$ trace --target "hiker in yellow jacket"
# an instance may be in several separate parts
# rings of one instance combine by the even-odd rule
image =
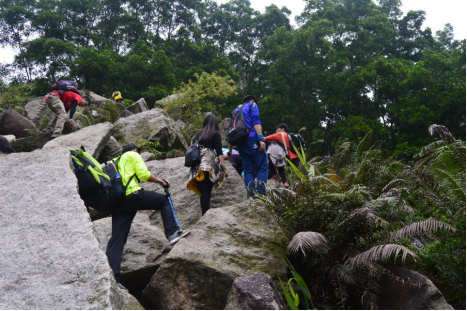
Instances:
[[[118,170],[121,176],[123,185],[127,186],[125,199],[123,203],[112,211],[112,235],[108,243],[106,254],[117,281],[120,287],[125,288],[119,282],[121,266],[121,258],[124,246],[127,240],[133,219],[139,210],[160,210],[166,237],[171,245],[172,245],[182,238],[189,234],[189,230],[181,230],[176,219],[175,213],[168,199],[165,195],[150,191],[146,191],[139,185],[139,181],[159,183],[162,187],[169,187],[170,185],[168,181],[158,178],[150,173],[143,159],[139,154],[137,146],[131,144],[124,147],[118,165]]]

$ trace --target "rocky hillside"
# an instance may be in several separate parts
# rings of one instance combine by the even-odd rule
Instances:
[[[96,158],[111,158],[124,144],[136,142],[140,139],[159,141],[164,148],[186,147],[186,142],[171,118],[162,110],[154,109],[122,118],[114,124],[108,123],[97,124],[47,142],[40,149],[0,157],[1,225],[0,246],[2,255],[0,259],[0,309],[141,309],[143,304],[146,308],[181,309],[224,309],[234,281],[237,277],[265,273],[271,276],[263,286],[276,295],[264,295],[265,299],[277,307],[281,303],[273,281],[279,276],[285,277],[286,267],[282,257],[288,241],[262,203],[247,201],[242,181],[238,174],[230,167],[231,174],[221,190],[214,192],[211,210],[202,218],[198,197],[186,189],[188,169],[183,166],[183,157],[147,162],[149,169],[156,175],[170,180],[173,186],[171,190],[176,212],[181,226],[192,229],[191,234],[173,247],[169,246],[160,228],[161,224],[159,213],[139,212],[134,221],[123,256],[122,283],[128,287],[133,296],[117,288],[104,251],[111,232],[111,218],[86,209],[77,192],[77,182],[70,164],[68,148],[77,148],[82,145]],[[142,185],[148,190],[163,192],[158,186],[149,183]]]
[[[97,159],[105,161],[119,155],[122,145],[141,141],[158,141],[163,149],[185,148],[187,144],[174,121],[161,109],[148,110],[138,103],[140,108],[113,123],[100,123],[50,141],[48,136],[39,133],[15,140],[17,148],[27,151],[0,157],[0,227],[0,309],[255,309],[282,309],[286,307],[277,286],[277,278],[287,279],[287,266],[283,258],[288,240],[267,208],[259,201],[247,201],[242,179],[227,161],[230,175],[220,190],[213,192],[210,209],[202,218],[198,197],[186,189],[188,174],[183,157],[160,160],[148,160],[147,165],[152,173],[171,181],[171,192],[177,217],[182,227],[191,229],[191,234],[171,248],[163,234],[159,212],[141,211],[135,217],[123,255],[121,280],[131,293],[120,290],[115,282],[105,254],[106,246],[111,233],[111,217],[85,207],[77,192],[77,182],[70,162],[68,149],[82,146]],[[426,309],[451,308],[430,280],[416,273],[417,282],[423,286],[404,289],[389,280],[382,280],[381,285],[388,298],[381,304],[386,308],[421,308]],[[160,187],[152,183],[143,183],[145,190],[163,192]],[[400,270],[401,279],[414,272]]]

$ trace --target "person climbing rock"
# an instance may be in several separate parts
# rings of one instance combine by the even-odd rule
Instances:
[[[64,125],[67,119],[67,113],[70,112],[69,119],[73,126],[75,125],[75,121],[73,119],[74,114],[78,105],[84,107],[89,104],[89,100],[81,97],[80,95],[74,92],[70,91],[54,90],[46,95],[41,103],[41,110],[46,109],[47,105],[55,115],[55,116],[50,122],[47,127],[44,131],[47,132],[53,131],[52,138],[55,138],[61,135],[63,131]]]
[[[265,188],[267,183],[268,171],[268,158],[265,150],[266,146],[262,132],[261,123],[259,117],[259,108],[255,97],[251,95],[247,95],[243,100],[243,104],[235,110],[242,109],[246,125],[251,130],[245,143],[237,147],[243,165],[244,175],[244,182],[247,189],[248,198],[253,199],[255,196],[255,192],[262,194],[265,194]],[[229,157],[233,148],[229,144]]]
[[[118,102],[116,103],[121,103],[123,102],[123,98],[121,93],[120,91],[116,91],[112,93],[112,97],[113,101]]]
[[[0,136],[0,155],[7,155],[15,152],[15,151],[11,146],[9,142],[4,136]]]
[[[192,143],[197,141],[199,145],[203,146],[201,153],[201,162],[199,166],[191,170],[191,177],[187,184],[187,188],[197,194],[200,198],[201,209],[203,216],[210,208],[210,201],[212,192],[214,185],[218,185],[228,174],[225,167],[223,151],[222,152],[221,135],[219,129],[219,123],[217,117],[212,114],[206,116],[203,122],[203,129],[198,132],[192,139]]]
[[[139,153],[137,146],[131,144],[123,147],[122,154],[118,163],[118,170],[121,176],[123,185],[127,186],[125,199],[121,205],[114,208],[111,214],[112,218],[112,232],[111,237],[108,243],[106,252],[109,263],[118,284],[121,272],[121,256],[129,234],[132,222],[137,212],[141,210],[160,210],[165,234],[171,246],[182,238],[188,235],[190,230],[180,230],[173,208],[165,195],[150,191],[146,191],[138,185],[140,181],[151,182],[157,183],[164,187],[170,187],[170,183],[151,174]]]
[[[239,154],[237,150],[235,150],[235,145],[233,148],[231,152],[229,152],[228,146],[223,146],[222,149],[224,156],[224,160],[229,160],[232,165],[241,177],[243,178],[243,165],[240,158]]]
[[[289,188],[286,177],[285,172],[285,166],[287,163],[285,159],[282,156],[281,152],[277,148],[282,148],[285,154],[296,167],[298,167],[300,163],[299,157],[297,155],[293,150],[290,143],[288,133],[287,134],[288,126],[284,123],[280,123],[275,127],[276,133],[265,137],[265,142],[268,144],[274,144],[268,150],[268,154],[270,158],[269,169],[269,179],[278,179],[279,176],[282,181],[285,188]],[[272,152],[275,155],[271,155]]]

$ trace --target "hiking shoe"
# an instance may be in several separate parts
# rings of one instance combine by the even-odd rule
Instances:
[[[117,283],[119,289],[123,290],[127,292],[129,292],[127,288],[122,285],[121,283]]]
[[[276,174],[272,176],[271,179],[275,180],[279,180],[280,178],[279,174]]]
[[[283,185],[285,189],[289,189],[290,186],[286,181]]]
[[[168,237],[169,244],[172,245],[179,241],[182,238],[186,236],[190,233],[190,230],[178,230],[173,234]]]

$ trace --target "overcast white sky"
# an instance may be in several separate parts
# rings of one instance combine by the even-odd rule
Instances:
[[[467,0],[402,0],[402,9],[405,14],[411,10],[424,10],[426,13],[426,20],[422,27],[430,27],[435,34],[437,30],[442,30],[446,23],[450,23],[454,28],[454,37],[459,40],[467,38],[467,20],[465,16],[467,5]],[[273,3],[280,7],[286,6],[292,13],[291,18],[294,25],[294,17],[302,12],[306,2],[302,0],[250,0],[252,7],[260,12],[264,12],[265,7]],[[0,62],[5,63],[10,63],[14,60],[15,51],[9,48],[0,48]],[[214,0],[219,3],[225,3],[229,0]]]

